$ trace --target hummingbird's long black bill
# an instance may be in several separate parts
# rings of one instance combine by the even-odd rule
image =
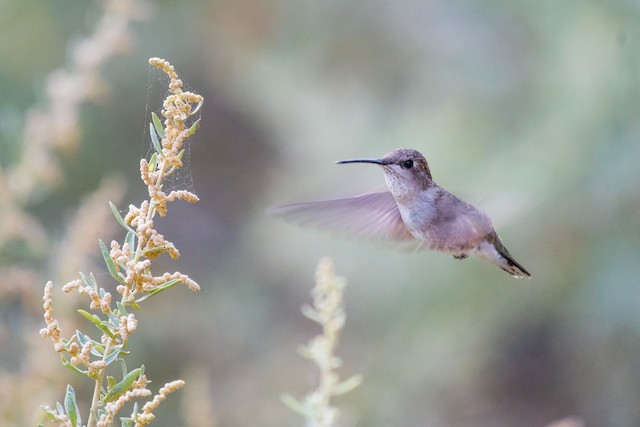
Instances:
[[[388,164],[381,159],[369,158],[359,158],[357,159],[353,159],[341,160],[334,162],[337,164],[359,163],[369,163],[381,165],[385,165]]]

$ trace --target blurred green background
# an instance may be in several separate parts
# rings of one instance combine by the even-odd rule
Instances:
[[[236,0],[205,2],[155,2],[133,26],[131,51],[108,61],[102,73],[107,88],[100,102],[85,104],[81,111],[81,143],[76,152],[61,155],[65,177],[61,185],[27,205],[54,240],[60,238],[75,206],[109,173],[126,177],[128,193],[119,205],[138,204],[146,191],[138,177],[139,157],[148,147],[146,112],[159,109],[163,94],[147,64],[149,56],[168,58],[192,89],[205,97],[201,127],[190,149],[193,188],[202,201],[194,205],[175,203],[158,227],[183,253],[179,261],[162,260],[162,267],[191,275],[203,288],[197,295],[182,287],[151,300],[140,316],[129,366],[143,362],[156,390],[167,380],[183,377],[189,385],[162,405],[155,426],[199,425],[189,413],[190,379],[199,387],[199,405],[214,426],[298,426],[304,421],[278,401],[281,391],[298,396],[315,387],[316,369],[295,351],[319,330],[300,314],[300,306],[307,301],[319,257],[329,255],[349,284],[346,292],[347,324],[340,342],[344,378],[360,372],[365,380],[355,391],[334,401],[342,411],[341,426],[543,426],[564,416],[577,415],[589,426],[640,426],[640,3],[628,0],[592,1],[266,1]],[[436,252],[405,254],[283,224],[265,215],[265,208],[278,203],[353,195],[384,188],[381,170],[370,166],[333,166],[335,159],[379,156],[396,147],[414,147],[427,156],[436,182],[489,213],[509,250],[533,275],[532,281],[516,281],[496,267],[474,259],[459,262]],[[71,47],[90,32],[102,10],[93,2],[0,0],[0,162],[4,168],[19,156],[25,110],[44,99],[43,80],[52,69],[68,66]],[[28,304],[17,295],[0,303],[4,331],[0,336],[2,369],[19,372],[25,357],[57,359],[48,341],[28,355],[21,342],[42,328],[41,313],[17,308]],[[35,257],[5,250],[0,260],[5,266],[26,262],[40,271],[33,293],[39,307],[42,285],[50,278],[59,286],[76,277],[54,277],[49,253]],[[92,386],[53,363],[50,379],[37,387],[52,390],[52,401],[23,403],[25,412],[62,399],[65,381],[86,392]],[[8,425],[29,425],[3,408]],[[105,231],[104,239],[122,239],[125,233]],[[111,286],[102,266],[102,286]]]

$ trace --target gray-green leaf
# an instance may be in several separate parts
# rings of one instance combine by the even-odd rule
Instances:
[[[166,137],[162,123],[160,119],[155,113],[156,112],[151,112],[153,124],[157,133],[162,139],[166,138]]]
[[[82,427],[81,418],[78,409],[75,396],[75,392],[72,386],[68,385],[67,384],[67,388],[64,401],[64,405],[66,412],[73,427]]]
[[[156,151],[159,155],[162,155],[162,148],[155,130],[154,129],[154,125],[150,123],[149,125],[150,129],[150,134],[153,146]]]
[[[143,374],[143,365],[141,368],[137,368],[131,371],[118,383],[107,393],[104,398],[104,402],[110,402],[115,400],[124,393],[129,390],[133,383],[139,376]]]
[[[119,276],[117,269],[113,260],[110,255],[109,251],[103,241],[99,240],[100,249],[109,272],[113,278],[120,282],[120,283],[124,283],[123,279]]]
[[[120,224],[122,226],[128,231],[135,234],[135,231],[127,224],[117,208],[110,200],[109,203],[112,212],[116,219]]]

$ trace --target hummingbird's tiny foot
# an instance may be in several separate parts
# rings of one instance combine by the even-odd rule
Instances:
[[[452,255],[453,257],[454,258],[458,260],[462,260],[468,257],[470,255],[466,253],[463,254],[457,255]]]

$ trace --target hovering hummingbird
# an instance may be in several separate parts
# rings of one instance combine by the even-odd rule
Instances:
[[[447,253],[458,259],[463,259],[471,255],[492,262],[516,278],[531,277],[530,273],[511,256],[494,229],[488,215],[437,185],[433,180],[425,157],[416,150],[402,148],[393,150],[380,159],[364,158],[337,161],[336,164],[359,163],[371,163],[382,167],[389,191],[370,193],[348,198],[297,203],[276,207],[269,210],[270,214],[291,223],[334,231],[361,238],[368,238],[408,244],[416,249],[429,249]]]

